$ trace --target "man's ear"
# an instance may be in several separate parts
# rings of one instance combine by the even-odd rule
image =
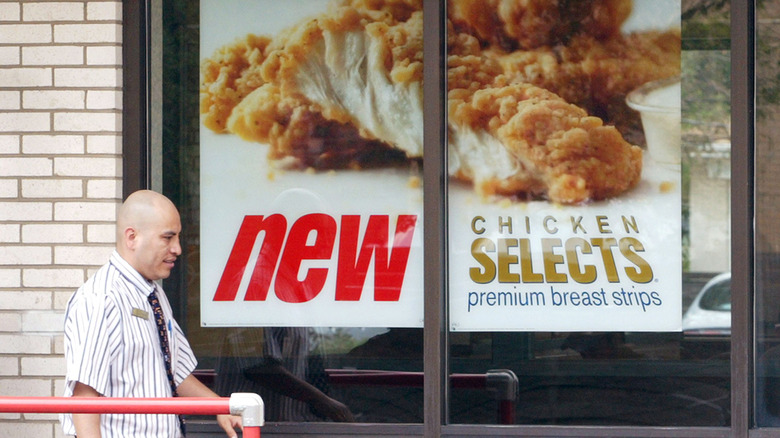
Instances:
[[[138,234],[136,230],[132,227],[127,227],[124,231],[123,236],[124,234],[124,244],[126,248],[131,250],[134,249],[137,243]]]

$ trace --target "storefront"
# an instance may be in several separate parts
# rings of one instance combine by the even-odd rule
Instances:
[[[777,1],[752,5],[723,1],[635,1],[552,2],[475,2],[353,1],[341,10],[325,1],[200,1],[124,3],[124,193],[148,186],[165,192],[180,208],[184,227],[182,264],[165,286],[200,360],[200,376],[221,393],[261,392],[268,408],[265,436],[671,436],[710,437],[779,435],[777,328],[780,300],[773,286],[778,281],[777,195],[774,121],[777,116]],[[195,436],[221,436],[214,423],[192,419],[190,430]]]

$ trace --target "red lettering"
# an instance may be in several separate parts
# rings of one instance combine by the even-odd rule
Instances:
[[[335,219],[325,214],[311,214],[300,217],[291,227],[286,244],[287,219],[278,213],[266,217],[259,215],[249,215],[244,218],[214,296],[213,301],[231,301],[235,300],[252,251],[261,233],[264,234],[256,263],[247,288],[245,301],[265,301],[275,272],[274,292],[282,302],[299,303],[310,301],[322,291],[328,275],[328,268],[308,267],[303,279],[299,279],[304,262],[308,260],[327,260],[331,258],[336,239],[337,225]],[[357,215],[343,215],[341,221],[335,295],[335,301],[359,301],[361,296],[372,255],[374,260],[374,301],[399,301],[417,219],[416,215],[399,215],[391,248],[389,240],[389,215],[373,215],[369,217],[362,243],[359,238],[361,217]]]
[[[262,216],[245,216],[214,296],[214,301],[234,301],[253,247],[260,233],[265,231],[265,235],[255,267],[247,291],[245,301],[261,301],[266,299],[271,280],[274,272],[286,231],[287,225],[285,217],[277,213],[266,218]]]
[[[293,225],[283,252],[274,286],[277,297],[284,302],[295,303],[307,302],[319,294],[326,280],[328,272],[328,268],[309,268],[303,281],[297,279],[303,260],[321,260],[330,259],[334,245],[337,226],[336,222],[331,216],[323,214],[309,214],[298,219]],[[312,231],[316,233],[315,239],[312,245],[306,244]]]
[[[344,215],[342,219],[335,297],[336,301],[356,301],[360,299],[372,254],[374,255],[374,301],[398,301],[405,274],[412,239],[416,222],[416,215],[399,215],[392,249],[392,253],[388,258],[388,247],[389,217],[385,215],[372,215],[369,219],[359,253],[357,249],[360,217],[356,215]]]

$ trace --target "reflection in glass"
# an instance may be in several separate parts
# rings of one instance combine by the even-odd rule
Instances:
[[[210,328],[201,326],[200,301],[202,230],[207,224],[201,224],[203,160],[208,158],[201,154],[199,101],[200,6],[198,1],[162,2],[163,16],[163,190],[180,208],[183,223],[182,244],[185,248],[183,259],[166,285],[174,297],[176,310],[200,363],[196,375],[219,393],[225,395],[240,389],[263,394],[267,421],[356,421],[370,423],[419,423],[423,422],[422,329],[415,328],[307,327]],[[301,158],[302,175],[309,176],[312,169],[336,169],[354,175],[365,169],[383,168],[388,172],[372,173],[370,184],[341,187],[336,196],[359,203],[374,202],[381,205],[382,211],[403,211],[401,203],[407,202],[419,208],[421,196],[419,157],[390,149],[385,143],[365,138],[353,126],[332,122],[324,123],[322,118],[304,113],[289,132],[294,150],[284,151]],[[391,123],[390,135],[403,135],[408,130],[421,136],[420,120],[408,120],[421,115],[397,100],[397,95],[390,93],[383,96],[402,107],[396,114],[401,121],[388,117],[387,108],[373,108],[359,115],[369,117],[378,112],[377,122]],[[416,74],[421,74],[421,54],[413,49],[422,43],[413,39],[405,53],[395,52],[404,64],[394,71],[394,79],[415,85]],[[275,1],[275,6],[293,16],[309,9],[327,9],[328,1],[297,2],[295,8]],[[406,198],[385,200],[382,196],[395,180],[411,194]],[[312,201],[286,198],[288,208],[312,208]],[[251,13],[264,14],[263,8],[251,1],[253,8],[241,17],[253,20]],[[413,11],[401,6],[393,11],[408,18]],[[371,184],[376,184],[379,189],[369,198],[364,194]],[[210,42],[228,43],[233,39],[225,28],[225,38]],[[227,181],[229,188],[243,189],[241,182]],[[215,8],[229,9],[226,2],[210,2]],[[279,16],[270,15],[273,24],[284,21]],[[321,172],[323,178],[334,179],[330,172]],[[352,104],[377,103],[355,99]],[[404,43],[403,38],[388,38],[399,44]],[[268,191],[260,191],[259,195],[271,199]],[[356,51],[353,60],[365,60]],[[278,121],[283,124],[290,121],[282,115]],[[418,273],[421,269],[417,259],[413,262]],[[407,57],[413,57],[415,62],[406,63]],[[329,74],[322,78],[341,79]],[[359,67],[348,73],[360,73]],[[216,164],[227,162],[218,158]],[[348,76],[357,80],[361,75]]]
[[[449,334],[450,393],[448,423],[554,425],[727,426],[730,422],[730,233],[730,143],[729,24],[728,9],[711,2],[682,1],[682,124],[681,128],[682,242],[682,307],[684,332],[472,332],[456,331]],[[499,53],[513,52],[504,62],[521,62],[527,80],[548,88],[611,123],[632,143],[643,144],[641,126],[630,112],[617,104],[599,106],[589,92],[604,84],[572,80],[576,66],[568,65],[566,87],[543,80],[562,72],[564,63],[574,58],[566,45],[581,38],[576,33],[584,29],[594,32],[585,7],[574,14],[583,25],[572,33],[567,31],[565,18],[552,23],[534,22],[543,29],[545,23],[553,33],[540,32],[542,50],[517,50],[539,42],[527,41],[530,32],[512,34],[513,26],[530,26],[529,22],[501,22],[501,15],[485,21],[484,8],[469,10],[467,2],[452,1],[448,13],[455,16],[455,30],[477,36],[482,46]],[[492,370],[509,370],[516,378],[517,391],[510,401],[513,416],[501,415],[506,405],[497,392],[455,383],[459,376],[485,375]],[[556,55],[537,65],[551,45]],[[648,14],[636,18],[640,22],[658,18]],[[599,29],[604,32],[611,28],[602,22]],[[527,40],[514,38],[523,34]],[[578,98],[583,93],[591,99]]]
[[[757,2],[756,11],[756,55],[755,64],[756,122],[755,139],[756,145],[755,170],[756,192],[755,267],[755,325],[757,342],[755,354],[756,372],[756,422],[758,426],[771,427],[780,427],[780,313],[780,297],[777,286],[780,282],[780,240],[778,232],[778,178],[778,163],[776,144],[780,135],[778,129],[780,122],[777,64],[780,57],[780,28],[778,24],[780,16],[780,5],[777,1]]]

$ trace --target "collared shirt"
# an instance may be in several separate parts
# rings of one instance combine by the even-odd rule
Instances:
[[[196,368],[197,361],[180,327],[172,317],[172,310],[166,296],[156,284],[146,280],[115,251],[107,264],[102,267],[81,287],[74,293],[67,305],[65,316],[64,341],[67,370],[65,396],[72,396],[76,381],[93,388],[104,397],[172,397],[161,350],[158,331],[148,296],[155,287],[166,319],[174,379],[177,386]],[[100,427],[103,438],[118,437],[163,437],[168,438],[181,436],[177,415],[115,414],[102,414]],[[69,435],[75,434],[71,414],[62,414],[61,418],[64,434]]]

